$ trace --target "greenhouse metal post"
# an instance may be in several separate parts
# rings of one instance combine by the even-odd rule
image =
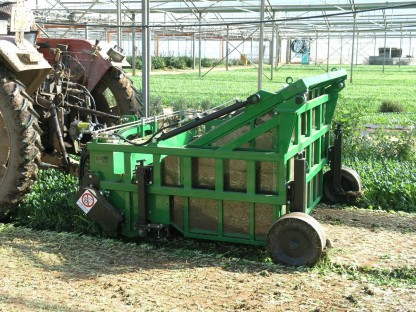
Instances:
[[[149,35],[150,31],[148,25],[149,27],[149,17],[150,13],[149,6],[149,0],[142,0],[142,100],[144,108],[144,117],[148,117],[149,113],[149,101],[150,85],[149,81],[150,71],[149,61],[150,57],[150,41]]]
[[[261,21],[260,25],[259,46],[258,74],[258,90],[262,90],[262,85],[263,65],[263,49],[264,29],[264,25],[263,21],[264,21],[265,0],[261,0],[260,15],[260,21]]]

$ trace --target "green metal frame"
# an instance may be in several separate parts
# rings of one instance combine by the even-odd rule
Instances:
[[[257,245],[265,245],[266,230],[281,216],[293,210],[288,193],[288,186],[294,178],[294,160],[302,156],[307,163],[306,178],[306,201],[304,211],[308,214],[322,198],[323,168],[327,164],[331,124],[339,93],[344,88],[347,75],[343,69],[315,77],[297,80],[275,94],[259,90],[260,102],[246,106],[240,114],[210,121],[202,127],[185,132],[164,141],[150,143],[143,146],[134,146],[122,140],[110,143],[99,137],[87,145],[90,156],[89,171],[97,174],[100,180],[100,188],[114,207],[123,215],[122,234],[131,237],[138,236],[137,221],[139,217],[135,168],[140,161],[153,168],[153,179],[147,189],[148,221],[153,224],[171,225],[188,237],[217,240]],[[212,185],[204,188],[195,184],[197,178],[195,166],[200,163],[213,165]],[[179,185],[165,185],[163,161],[168,157],[176,162]],[[119,132],[121,136],[126,138],[134,133],[143,136],[157,131],[157,122],[139,124]],[[236,163],[243,169],[235,171],[245,177],[243,190],[227,190],[225,177],[231,174]],[[267,179],[274,189],[259,192],[259,179],[270,175],[267,168],[271,169],[272,181]],[[268,147],[259,143],[265,135],[271,143]],[[234,226],[242,226],[241,232],[228,230]],[[194,225],[204,219],[207,211],[207,220],[198,227]],[[207,224],[213,224],[214,228],[206,229]],[[197,209],[192,205],[201,205]]]

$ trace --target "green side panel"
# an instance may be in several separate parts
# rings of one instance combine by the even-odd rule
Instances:
[[[124,158],[124,154],[119,152],[113,152],[113,170],[114,174],[120,174],[120,175],[124,173],[125,165]]]
[[[166,195],[159,195],[155,196],[151,194],[148,198],[149,211],[151,223],[162,224],[169,224],[170,222],[170,211],[171,207],[170,202],[170,196]]]

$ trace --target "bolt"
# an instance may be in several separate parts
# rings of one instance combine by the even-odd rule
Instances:
[[[302,96],[297,96],[295,99],[295,103],[301,105],[299,104],[303,104],[305,100],[306,99]]]

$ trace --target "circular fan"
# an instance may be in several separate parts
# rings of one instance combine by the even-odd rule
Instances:
[[[296,53],[304,53],[308,51],[308,44],[306,40],[298,39],[296,39],[291,42],[291,50]]]

